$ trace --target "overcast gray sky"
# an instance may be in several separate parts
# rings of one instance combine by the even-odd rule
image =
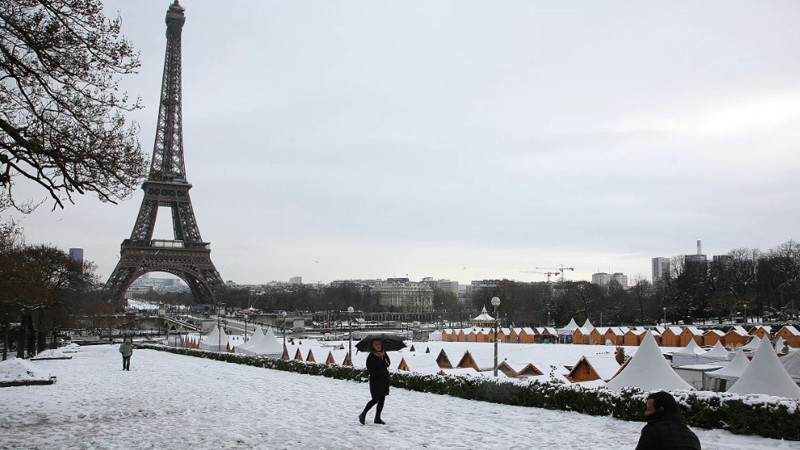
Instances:
[[[224,279],[253,284],[302,276],[305,282],[401,276],[447,278],[464,283],[489,277],[543,282],[546,276],[522,272],[541,267],[575,267],[566,279],[588,279],[598,270],[650,277],[650,257],[694,253],[696,240],[702,238],[704,254],[721,254],[740,247],[768,249],[798,236],[800,176],[800,1],[720,1],[236,1],[186,0],[182,52],[185,161],[194,209],[203,239],[211,243],[213,261]],[[116,207],[86,196],[63,211],[50,212],[49,203],[21,221],[29,243],[51,243],[63,248],[82,247],[105,280],[115,266],[122,240],[129,237],[143,197],[141,191]],[[165,48],[165,14],[170,1],[108,1],[106,14],[123,16],[123,32],[141,51],[141,73],[124,80],[123,87],[147,107],[129,116],[140,124],[142,148],[152,153]],[[172,238],[169,214],[160,214],[155,237]]]

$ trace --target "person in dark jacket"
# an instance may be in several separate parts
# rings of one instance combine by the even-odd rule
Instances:
[[[123,343],[120,345],[119,350],[122,355],[123,365],[123,370],[130,371],[130,361],[133,350],[132,337],[127,336],[123,339]]]
[[[369,375],[369,382],[371,399],[366,405],[363,411],[359,416],[359,421],[363,426],[365,423],[366,415],[373,406],[377,405],[374,421],[375,424],[385,424],[380,417],[383,409],[385,398],[389,393],[390,379],[388,368],[390,364],[390,360],[387,354],[383,350],[382,341],[380,339],[372,341],[369,354],[366,361],[366,364]]]
[[[698,438],[682,421],[679,414],[677,403],[672,395],[663,391],[650,394],[647,398],[645,416],[647,423],[642,430],[636,450],[667,449],[701,450],[701,446]]]

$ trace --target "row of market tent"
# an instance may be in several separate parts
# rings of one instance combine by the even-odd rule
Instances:
[[[575,344],[614,345],[636,346],[640,345],[648,329],[643,327],[594,327],[588,319],[579,327],[573,318],[568,325],[558,329],[551,327],[523,327],[497,328],[497,338],[500,342],[513,343],[544,343],[570,340]],[[747,344],[753,337],[783,339],[789,347],[800,347],[800,332],[795,326],[787,325],[782,327],[774,333],[770,326],[754,326],[747,330],[743,327],[736,325],[725,332],[716,329],[702,330],[693,326],[684,326],[654,327],[650,330],[658,345],[665,347],[682,347],[687,345],[691,339],[701,346],[713,347],[718,341],[731,349]],[[494,327],[484,327],[486,320],[478,320],[487,313],[484,312],[473,320],[475,326],[461,329],[447,329],[432,333],[431,339],[449,342],[494,342]]]
[[[652,332],[648,331],[632,357],[620,362],[614,357],[584,356],[572,365],[556,365],[504,359],[498,363],[498,374],[504,378],[556,379],[564,382],[581,383],[593,387],[605,386],[617,390],[628,385],[645,389],[693,389],[700,388],[744,394],[753,393],[800,399],[800,351],[794,351],[780,358],[768,339],[753,338],[751,342],[731,353],[719,342],[710,350],[701,349],[693,339],[683,348],[670,353],[672,364],[661,351]],[[263,355],[308,362],[364,367],[367,353],[357,352],[352,356],[343,343],[336,347],[324,347],[314,340],[298,341],[284,347],[269,327],[265,333],[258,327],[250,339],[237,345],[231,345],[224,331],[216,328],[196,345],[189,345],[188,339],[181,344],[213,351],[224,351],[253,355]],[[413,343],[408,350],[401,352],[392,365],[394,370],[427,374],[454,375],[492,376],[493,365],[485,353],[477,355],[467,349],[458,360],[449,358],[444,349],[431,353],[429,346],[417,349]],[[702,373],[702,383],[693,382],[692,373]]]

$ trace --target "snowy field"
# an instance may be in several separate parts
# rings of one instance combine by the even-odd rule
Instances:
[[[642,424],[558,411],[500,405],[392,389],[382,416],[388,425],[373,425],[371,412],[364,427],[356,419],[369,395],[366,384],[257,368],[142,349],[134,351],[130,372],[122,371],[118,345],[82,347],[70,360],[37,361],[32,363],[59,379],[55,385],[0,388],[0,448],[172,448],[294,448],[299,445],[309,448],[341,449],[424,448],[504,449],[519,448],[570,449],[575,448],[612,449],[635,448]],[[734,435],[723,430],[696,430],[704,449],[798,449],[800,443]]]

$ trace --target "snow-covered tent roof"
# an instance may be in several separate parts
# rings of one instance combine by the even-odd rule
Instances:
[[[484,306],[480,314],[476,317],[472,319],[472,321],[477,322],[490,321],[494,321],[495,319],[491,316],[488,313],[485,306]]]
[[[712,372],[708,372],[707,375],[713,377],[734,380],[738,379],[750,363],[750,360],[745,356],[743,350],[737,350],[733,359],[728,365],[718,370]]]
[[[591,323],[588,318],[587,318],[582,328],[590,332],[594,329],[594,327]]]
[[[794,351],[778,359],[791,377],[796,383],[800,383],[800,351]]]
[[[690,339],[686,347],[674,353],[701,355],[706,354],[706,350],[702,349],[696,342],[694,339]]]
[[[672,366],[676,368],[688,369],[692,365],[700,365],[727,360],[729,355],[728,351],[723,347],[719,341],[715,344],[714,353],[705,350],[697,345],[694,339],[690,339],[688,345],[684,348],[673,353]]]
[[[574,330],[578,328],[578,326],[573,317],[568,324],[565,327],[558,329],[558,333],[561,334],[572,334]]]
[[[437,330],[432,332],[431,332],[428,337],[429,341],[442,341],[442,332]]]
[[[249,339],[244,343],[239,345],[235,348],[237,352],[243,352],[247,349],[256,345],[259,341],[263,339],[264,336],[263,331],[260,326],[257,325],[255,330]]]
[[[615,377],[605,385],[610,389],[618,391],[625,387],[636,387],[646,391],[658,389],[669,390],[682,389],[689,390],[693,388],[681,378],[672,368],[662,354],[651,332],[648,331],[634,355]]]
[[[204,338],[200,341],[200,348],[205,350],[218,351],[224,351],[227,349],[228,341],[228,337],[224,330],[220,329],[215,325],[212,331]]]
[[[741,347],[743,350],[748,351],[753,351],[757,349],[759,347],[762,340],[757,336],[753,336],[753,338],[746,344]]]
[[[709,350],[704,356],[710,357],[727,359],[730,353],[723,346],[720,341],[717,341],[711,350]]]
[[[277,339],[271,327],[269,327],[267,331],[257,343],[244,349],[244,353],[261,355],[280,354],[283,352],[283,345],[280,340]]]
[[[763,394],[796,399],[800,399],[800,389],[780,362],[768,339],[763,339],[759,345],[751,362],[739,378],[727,392],[743,394]]]

